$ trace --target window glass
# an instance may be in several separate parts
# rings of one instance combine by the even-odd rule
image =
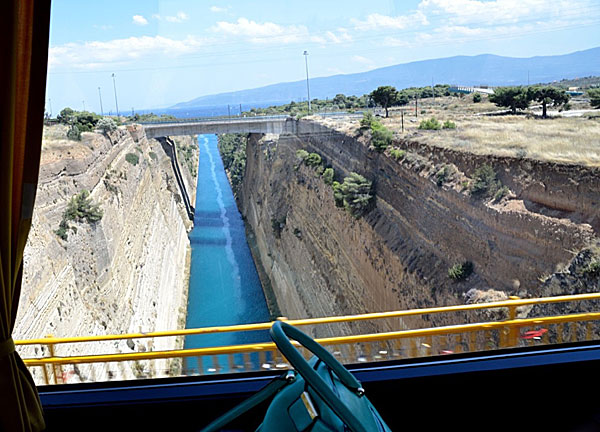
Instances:
[[[599,216],[600,118],[600,7],[595,1],[465,0],[249,2],[135,1],[80,2],[53,1],[44,137],[34,218],[26,249],[22,295],[14,337],[38,384],[239,372],[288,367],[269,341],[267,322],[288,319],[318,339],[347,364],[597,339],[600,274]],[[55,357],[96,356],[75,363]],[[227,332],[225,326],[257,324]]]

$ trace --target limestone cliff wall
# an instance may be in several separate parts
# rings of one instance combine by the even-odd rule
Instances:
[[[143,131],[120,129],[108,136],[85,132],[81,143],[64,140],[60,125],[45,131],[39,182],[32,227],[26,248],[22,295],[14,335],[16,339],[35,338],[50,334],[58,337],[154,331],[181,328],[185,325],[190,249],[187,233],[191,226],[182,204],[169,160],[158,141],[145,139]],[[160,375],[174,365],[164,361],[150,365],[142,363],[90,367],[85,365],[66,371],[70,381]],[[103,211],[103,218],[94,224],[70,222],[67,240],[61,240],[54,232],[71,197],[84,189],[89,191],[92,201],[99,204]],[[83,344],[57,348],[57,355],[71,355],[79,353],[131,352],[149,349],[170,349],[181,345],[183,340],[160,339],[151,347],[146,339],[89,345]],[[137,155],[139,162],[135,165],[126,160],[128,154]],[[30,349],[25,355],[48,355],[43,351]],[[41,370],[33,370],[36,381],[41,381]],[[190,194],[195,195],[195,182],[189,181]],[[194,146],[191,136],[188,144]]]
[[[298,126],[299,134],[261,137],[253,134],[247,146],[247,168],[240,200],[241,210],[256,238],[257,250],[282,314],[290,318],[311,317],[403,309],[464,303],[464,294],[471,288],[492,289],[522,296],[539,294],[539,277],[555,272],[557,264],[569,262],[573,250],[578,250],[596,239],[597,234],[589,222],[541,211],[530,211],[524,201],[515,194],[498,204],[473,199],[460,183],[472,172],[463,169],[450,158],[430,157],[405,146],[407,157],[399,161],[371,149],[364,139],[334,130],[304,119]],[[364,217],[355,220],[348,212],[335,206],[332,190],[313,169],[300,164],[295,154],[300,149],[319,153],[334,170],[339,181],[353,170],[373,181],[376,197],[374,208]],[[448,267],[465,259],[474,263],[475,273],[464,282],[456,283],[448,278]],[[435,176],[440,167],[451,163],[456,171],[455,181],[439,186]],[[440,324],[464,321],[466,317],[458,315],[443,319],[433,315],[424,319]],[[536,176],[553,177],[546,172],[549,167],[527,170],[533,185]],[[419,325],[427,323],[406,320],[402,323],[382,323],[379,328]],[[599,195],[593,191],[580,207],[587,208]],[[279,234],[272,228],[272,221],[284,221],[284,227]],[[508,165],[501,178],[506,179],[512,174]],[[580,175],[581,183],[594,180]],[[593,185],[579,185],[595,190]]]

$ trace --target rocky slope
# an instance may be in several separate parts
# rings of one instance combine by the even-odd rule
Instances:
[[[247,167],[240,199],[241,210],[255,236],[256,250],[281,313],[290,318],[322,316],[382,311],[464,303],[466,293],[472,289],[496,292],[498,298],[508,295],[536,296],[545,294],[538,280],[563,266],[580,250],[598,240],[597,204],[600,200],[599,171],[532,161],[480,157],[432,148],[412,142],[394,142],[396,147],[406,152],[398,159],[370,148],[368,137],[327,126],[318,121],[307,119],[298,123],[298,135],[251,136],[247,148]],[[357,219],[341,208],[336,207],[332,191],[318,171],[299,162],[295,154],[300,149],[317,153],[335,170],[336,180],[340,181],[351,172],[357,172],[373,182],[376,197],[372,211]],[[468,191],[475,170],[484,164],[490,165],[507,188],[506,196],[498,201],[475,199]],[[466,261],[473,263],[474,273],[464,281],[456,282],[448,278],[448,270],[452,265]],[[465,321],[459,314],[451,318],[425,317],[436,324]],[[427,323],[404,321],[412,326]]]
[[[146,139],[141,128],[121,128],[107,136],[96,133],[84,133],[82,142],[67,141],[62,126],[54,126],[45,130],[39,182],[32,227],[26,248],[22,295],[14,335],[15,339],[35,338],[50,334],[58,337],[152,331],[182,328],[185,323],[190,248],[187,233],[191,225],[181,201],[169,159],[157,141]],[[84,365],[65,371],[69,381],[115,378],[161,374],[175,365],[162,361],[151,365],[138,362],[132,365],[115,364],[91,367]],[[92,202],[98,204],[103,213],[102,220],[93,223],[70,221],[66,239],[62,239],[55,233],[71,198],[83,190],[89,191]],[[71,355],[79,353],[122,352],[142,351],[151,348],[147,339],[84,345],[57,346],[57,355]],[[153,349],[167,349],[182,345],[182,340],[167,338],[155,342]],[[195,196],[195,173],[190,173],[188,167],[181,167],[188,181],[191,196]],[[48,355],[45,349],[19,350],[26,356]],[[190,137],[179,141],[183,147],[197,148]],[[37,382],[41,380],[41,368],[34,368],[33,372]]]

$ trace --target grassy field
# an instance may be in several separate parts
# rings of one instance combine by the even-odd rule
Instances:
[[[530,115],[482,115],[482,113],[498,112],[502,110],[484,99],[481,103],[473,103],[471,95],[460,98],[452,97],[440,98],[434,103],[430,100],[423,100],[419,105],[418,117],[415,117],[414,105],[404,109],[404,133],[401,132],[401,119],[399,109],[394,110],[391,118],[381,120],[385,125],[401,136],[442,147],[462,150],[479,154],[492,154],[504,156],[525,157],[539,160],[595,166],[600,166],[600,116],[589,115],[578,117],[557,117],[544,119]],[[417,129],[422,120],[434,117],[442,123],[448,119],[456,124],[456,129],[428,130]]]

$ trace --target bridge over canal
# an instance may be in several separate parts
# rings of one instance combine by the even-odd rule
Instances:
[[[151,123],[143,123],[147,138],[155,138],[180,135],[216,134],[231,133],[251,133],[278,134],[289,133],[293,134],[297,133],[297,120],[282,114],[281,116],[268,116],[241,118],[217,118],[195,119],[187,119],[179,121]]]

